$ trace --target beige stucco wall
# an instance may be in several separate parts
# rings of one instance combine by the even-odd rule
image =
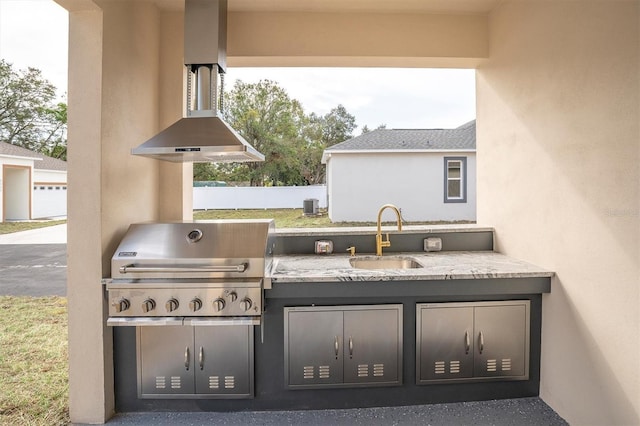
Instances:
[[[248,12],[230,16],[228,66],[298,65],[335,66],[481,66],[478,73],[478,215],[480,223],[496,226],[498,250],[559,272],[551,294],[544,298],[542,381],[541,396],[573,424],[639,424],[640,394],[638,260],[639,213],[638,84],[638,1],[590,2],[497,2],[499,8],[486,17],[456,18],[445,15],[422,16],[424,27],[415,24],[416,16],[404,14],[391,23],[381,14],[340,29],[338,37],[300,47],[299,40],[313,41],[311,31],[292,38],[294,28],[304,30],[342,17],[329,14],[318,20],[307,14],[272,16],[277,25],[263,25]],[[72,422],[101,423],[113,413],[113,394],[111,332],[105,325],[105,305],[100,279],[108,274],[111,254],[129,223],[140,221],[188,218],[190,214],[190,168],[130,156],[130,150],[180,116],[181,70],[181,11],[160,11],[153,1],[89,0],[56,0],[70,11],[69,88],[69,214],[68,263],[70,406]],[[163,0],[160,4],[178,4],[179,0]],[[440,31],[430,30],[447,21]]]
[[[325,12],[318,10],[312,12],[230,12],[228,20],[228,66],[319,66],[323,67],[368,66],[397,67],[474,67],[488,54],[487,29],[487,18],[481,14],[457,14],[341,12]]]
[[[623,425],[640,424],[640,293],[639,114],[639,3],[634,1],[507,2],[490,14],[490,59],[477,72],[478,222],[495,226],[497,250],[521,258],[558,272],[550,293],[543,300],[541,397],[572,424]]]

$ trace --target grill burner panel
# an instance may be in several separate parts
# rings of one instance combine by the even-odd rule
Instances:
[[[137,283],[136,287],[126,284],[109,284],[109,316],[114,317],[145,316],[153,317],[174,316],[260,316],[262,309],[260,280],[250,282],[241,282],[205,283],[193,286],[185,284],[178,288],[174,283],[163,285],[159,283]]]

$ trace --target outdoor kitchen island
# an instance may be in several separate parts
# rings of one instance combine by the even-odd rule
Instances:
[[[117,411],[217,411],[342,408],[403,405],[537,396],[539,392],[542,294],[550,292],[552,272],[493,252],[493,229],[474,225],[410,227],[390,235],[391,247],[385,249],[383,258],[412,258],[418,265],[404,269],[366,269],[353,267],[350,260],[375,258],[375,228],[280,230],[276,232],[273,264],[265,279],[264,308],[261,325],[254,327],[254,398],[138,398],[136,378],[136,330],[132,327],[114,327],[115,381]],[[314,243],[319,240],[332,242],[333,254],[314,255]],[[442,252],[424,252],[425,238],[441,238]],[[355,257],[346,252],[351,246],[356,248]]]

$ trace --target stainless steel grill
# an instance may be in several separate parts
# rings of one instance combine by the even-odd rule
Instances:
[[[250,320],[252,324],[259,324],[263,308],[263,288],[271,286],[264,276],[271,263],[273,247],[274,220],[218,221],[132,224],[114,254],[111,262],[112,276],[106,285],[109,301],[109,325],[148,325],[152,323],[183,324],[217,319],[238,322]]]

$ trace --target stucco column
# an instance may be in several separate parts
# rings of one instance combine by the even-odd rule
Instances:
[[[178,164],[161,165],[158,161],[132,156],[130,150],[181,116],[182,66],[181,62],[182,46],[167,44],[175,32],[182,32],[181,25],[174,26],[170,18],[164,30],[162,14],[154,2],[128,2],[104,0],[58,0],[69,12],[69,113],[68,276],[70,415],[73,423],[102,423],[114,414],[112,330],[106,326],[107,302],[101,280],[110,275],[110,258],[130,223],[163,219],[178,220],[191,215],[191,167]],[[181,11],[168,14],[175,20],[181,19]],[[163,60],[172,61],[172,66],[158,67]]]
[[[69,50],[68,167],[68,283],[67,287],[69,322],[69,397],[71,422],[92,423],[104,422],[114,411],[113,384],[112,343],[111,330],[104,325],[104,300],[99,282],[102,277],[101,230],[101,171],[102,59],[102,11],[90,2],[83,2],[82,7],[71,10],[69,17]]]

